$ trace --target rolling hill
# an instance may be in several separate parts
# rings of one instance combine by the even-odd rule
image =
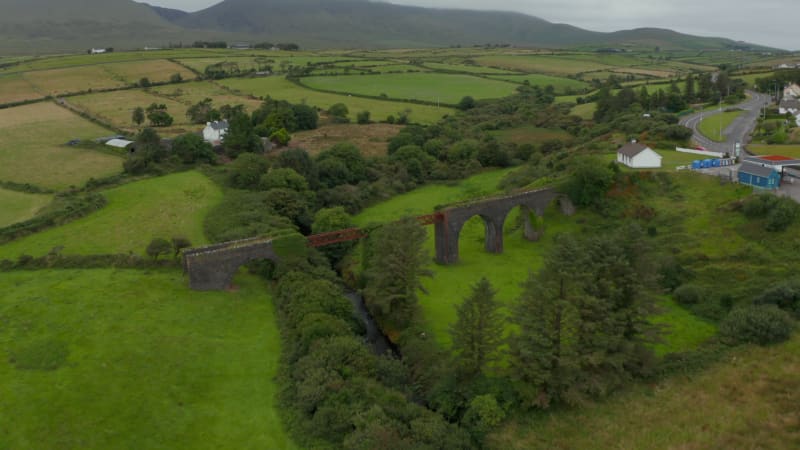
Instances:
[[[308,48],[381,48],[465,46],[490,43],[542,48],[601,47],[649,48],[658,46],[665,50],[687,50],[740,48],[750,46],[727,39],[696,37],[660,29],[641,29],[607,33],[595,32],[518,13],[413,7],[366,0],[227,0],[203,10],[192,13],[123,0],[0,0],[4,13],[0,18],[0,54],[28,54],[79,51],[90,47],[141,48],[145,46],[163,46],[170,42],[206,40],[292,41]]]

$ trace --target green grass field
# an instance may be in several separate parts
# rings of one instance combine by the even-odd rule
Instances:
[[[11,74],[13,75],[0,76],[0,104],[6,104],[35,99],[44,97],[44,95],[36,90],[32,84],[18,74]]]
[[[594,114],[597,109],[597,102],[592,102],[590,103],[586,103],[574,106],[571,111],[571,114],[576,115],[586,120],[591,120],[594,116]]]
[[[403,99],[456,104],[465,96],[469,95],[476,99],[501,98],[513,94],[517,88],[515,84],[466,75],[454,74],[420,73],[406,73],[408,74],[360,75],[329,77],[308,77],[301,80],[303,84],[315,89],[338,92],[344,94],[353,94],[373,96],[386,96],[392,99]]]
[[[72,185],[79,186],[92,177],[98,178],[122,172],[122,158],[91,150],[65,146],[66,142],[73,139],[92,139],[113,134],[112,132],[96,125],[52,103],[47,102],[0,110],[0,132],[4,136],[0,145],[0,180],[31,184],[54,189],[63,189]]]
[[[207,98],[212,98],[214,107],[218,107],[226,104],[233,105],[241,104],[245,106],[247,111],[251,112],[256,109],[261,105],[262,101],[252,99],[245,96],[233,95],[225,88],[209,81],[185,83],[178,85],[167,85],[150,88],[150,92],[165,96],[186,106],[190,106]],[[185,114],[179,121],[186,121]]]
[[[106,89],[124,87],[130,83],[117,76],[103,65],[77,67],[27,72],[23,75],[26,81],[33,85],[37,92],[44,95],[57,95],[101,89]]]
[[[701,121],[698,127],[699,131],[708,138],[718,142],[724,142],[726,138],[724,134],[726,128],[744,112],[742,111],[732,111],[713,115],[706,118]]]
[[[173,62],[166,60],[145,60],[141,61],[115,63],[102,66],[113,74],[131,84],[137,83],[144,77],[148,78],[150,82],[164,82],[169,81],[171,76],[179,73],[184,80],[190,80],[195,78],[195,74],[182,66]]]
[[[460,72],[480,74],[500,74],[502,75],[515,74],[516,72],[501,69],[497,69],[489,67],[463,64],[453,64],[434,62],[424,62],[423,65],[429,68],[440,71],[445,71]]]
[[[157,178],[144,180],[114,188],[104,192],[108,200],[107,206],[101,210],[81,219],[0,246],[0,259],[16,259],[21,253],[41,257],[55,247],[63,246],[63,254],[117,254],[130,252],[143,255],[146,247],[153,238],[159,237],[169,239],[175,236],[186,236],[195,246],[206,243],[202,223],[207,212],[222,199],[220,188],[199,172],[185,172]]]
[[[121,448],[215,449],[220,448],[251,448],[294,449],[282,426],[275,402],[280,343],[273,304],[265,284],[255,276],[237,276],[235,292],[193,292],[179,271],[143,271],[102,269],[0,273],[0,356],[0,448],[102,449]]]
[[[800,400],[800,336],[787,343],[771,347],[749,347],[738,350],[711,369],[689,376],[675,376],[655,384],[637,385],[604,401],[596,401],[571,409],[565,408],[513,419],[489,438],[488,449],[585,449],[598,448],[633,449],[737,449],[755,448],[792,449],[800,445],[797,404]]]
[[[0,188],[0,228],[33,218],[39,210],[48,204],[52,199],[52,195],[31,194],[12,191]]]
[[[324,109],[338,103],[343,103],[349,107],[351,119],[360,111],[370,111],[374,120],[382,120],[391,115],[397,116],[401,112],[407,109],[411,111],[409,118],[412,122],[427,124],[435,123],[446,115],[451,114],[455,111],[449,108],[388,101],[377,100],[318,92],[301,87],[281,77],[269,77],[265,78],[243,79],[229,79],[221,80],[220,84],[245,94],[249,94],[261,97],[270,96],[275,99],[286,100],[295,103],[304,103]]]
[[[800,159],[800,145],[759,145],[751,144],[746,147],[752,153],[758,155],[780,155]]]
[[[611,69],[615,66],[605,63],[601,63],[589,60],[583,60],[564,57],[539,55],[527,56],[505,55],[498,55],[496,56],[481,56],[474,59],[476,63],[486,66],[530,73],[536,73],[562,75],[578,74],[578,73]]]
[[[588,84],[581,81],[567,78],[542,75],[494,75],[489,78],[517,83],[523,83],[527,81],[531,86],[538,86],[542,88],[552,84],[557,94],[562,94],[566,91],[572,91],[581,92],[588,88]]]

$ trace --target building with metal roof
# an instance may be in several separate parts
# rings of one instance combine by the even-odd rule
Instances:
[[[762,189],[774,190],[780,187],[781,176],[780,172],[771,167],[756,164],[749,162],[743,162],[738,170],[738,179],[739,183]]]

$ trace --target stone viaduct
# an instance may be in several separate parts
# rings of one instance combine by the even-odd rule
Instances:
[[[504,245],[503,238],[503,228],[509,214],[515,207],[520,207],[524,218],[524,235],[527,240],[537,241],[544,231],[530,219],[543,216],[546,209],[557,198],[563,214],[574,214],[574,208],[566,197],[552,189],[541,189],[498,197],[479,200],[446,208],[429,215],[417,218],[422,224],[435,226],[436,261],[440,264],[453,264],[459,261],[459,237],[464,224],[476,215],[481,218],[485,227],[485,248],[488,253],[502,253]],[[253,238],[186,250],[183,255],[184,270],[188,273],[191,288],[197,290],[222,290],[229,287],[238,269],[249,262],[264,259],[278,261],[270,238]],[[365,231],[357,229],[347,229],[308,237],[308,246],[319,247],[336,243],[361,239],[367,235]]]

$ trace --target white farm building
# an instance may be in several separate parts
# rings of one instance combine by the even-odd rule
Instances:
[[[224,137],[228,130],[229,126],[228,122],[224,120],[222,121],[207,122],[206,126],[203,130],[203,136],[204,140],[215,145],[221,143]]]
[[[620,148],[617,153],[617,162],[626,166],[633,168],[641,169],[662,168],[662,156],[650,148],[642,144],[635,142],[631,142]]]

